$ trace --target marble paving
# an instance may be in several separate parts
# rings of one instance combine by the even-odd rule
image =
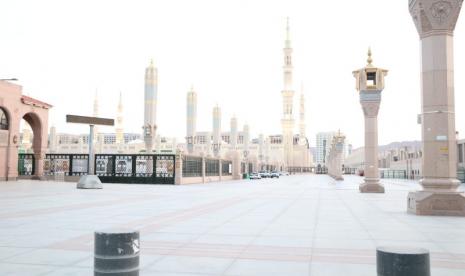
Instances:
[[[276,179],[246,180],[181,186],[104,184],[104,190],[77,190],[74,183],[36,181],[0,182],[0,275],[93,275],[93,231],[107,228],[124,227],[139,229],[141,236],[141,275],[260,275],[307,276],[340,275],[351,276],[376,275],[375,252],[377,246],[411,246],[430,249],[433,275],[465,275],[465,217],[423,217],[406,214],[407,191],[420,188],[416,182],[403,180],[383,180],[386,190],[386,194],[360,194],[357,188],[362,179],[356,176],[346,176],[344,181],[337,182],[325,175],[292,175]]]

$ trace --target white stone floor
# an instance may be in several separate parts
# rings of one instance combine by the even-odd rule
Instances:
[[[112,227],[131,227],[141,230],[141,275],[281,275],[285,276],[310,275],[314,276],[333,275],[357,276],[376,275],[375,250],[377,246],[410,246],[427,248],[431,251],[432,275],[465,275],[465,217],[425,217],[406,214],[407,191],[419,188],[416,182],[399,180],[383,180],[386,187],[386,194],[359,194],[358,188],[361,178],[347,175],[345,181],[337,182],[324,175],[296,175],[276,179],[246,180],[181,186],[104,184],[104,190],[77,190],[74,183],[32,181],[0,182],[0,275],[93,275],[93,231]]]

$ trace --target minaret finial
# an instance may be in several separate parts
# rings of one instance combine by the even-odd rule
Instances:
[[[369,47],[368,50],[368,60],[367,58],[368,65],[372,65],[373,60],[372,57],[371,47]]]
[[[190,90],[193,91],[194,91],[194,87],[192,83],[191,82],[191,86]]]
[[[150,66],[153,67],[154,65],[154,60],[152,57],[150,60]]]

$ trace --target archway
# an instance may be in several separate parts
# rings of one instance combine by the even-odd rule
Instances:
[[[32,131],[32,144],[31,146],[33,159],[28,162],[32,162],[32,169],[31,173],[35,178],[39,178],[43,177],[43,163],[45,155],[47,144],[47,129],[44,129],[43,124],[39,115],[34,112],[29,112],[24,114],[22,118],[29,126]],[[23,138],[27,134],[23,132]],[[23,128],[27,130],[27,127]]]
[[[10,144],[10,131],[11,117],[6,107],[0,106],[0,155],[6,158],[0,158],[0,172],[5,171],[4,175],[0,173],[0,180],[7,180],[7,173],[9,169],[9,164],[8,162],[10,154],[9,146]]]
[[[43,163],[47,146],[48,130],[48,111],[52,106],[36,99],[23,95],[21,86],[4,81],[0,81],[0,157],[0,180],[15,180],[18,176],[18,150],[20,139],[20,123],[23,118],[31,127],[33,138],[32,143],[33,155],[34,177],[39,178],[43,177]]]

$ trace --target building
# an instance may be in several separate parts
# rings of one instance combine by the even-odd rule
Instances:
[[[316,156],[315,161],[316,165],[325,166],[327,161],[327,156],[329,153],[334,135],[337,133],[335,132],[321,132],[316,134]]]

